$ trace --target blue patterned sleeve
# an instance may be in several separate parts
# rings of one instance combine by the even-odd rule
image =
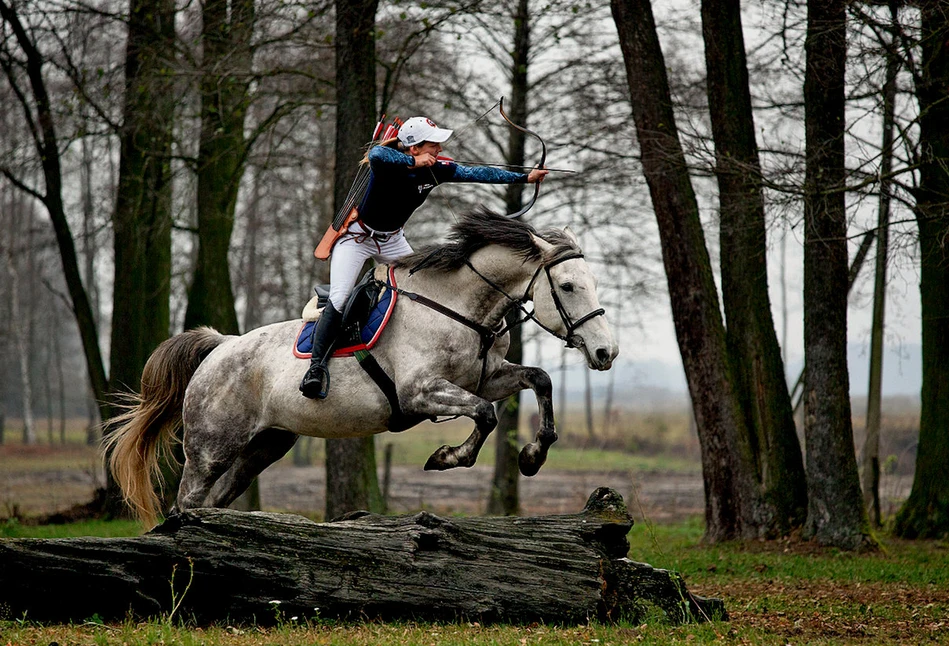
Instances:
[[[454,174],[449,181],[456,182],[471,182],[480,183],[503,184],[527,183],[528,174],[513,172],[489,166],[479,167],[466,166],[455,164]]]
[[[368,157],[371,167],[376,168],[383,166],[394,167],[392,166],[409,167],[414,166],[414,157],[390,147],[378,145],[373,147],[369,150]]]

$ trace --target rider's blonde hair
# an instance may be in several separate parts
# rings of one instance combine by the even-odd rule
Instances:
[[[373,142],[369,144],[363,157],[360,161],[360,165],[368,165],[369,161],[368,156],[369,150],[375,146],[385,146],[394,148],[402,152],[406,152],[405,148],[397,137],[392,137],[392,138],[378,142],[378,143]]]

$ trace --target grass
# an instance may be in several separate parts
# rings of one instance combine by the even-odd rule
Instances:
[[[128,537],[141,535],[142,527],[137,521],[125,520],[106,521],[102,520],[91,520],[65,524],[45,525],[26,525],[19,523],[15,518],[0,522],[0,538],[66,538],[86,536],[111,537]]]
[[[945,542],[907,542],[881,537],[885,550],[875,554],[856,554],[822,548],[797,540],[706,545],[701,542],[703,528],[699,519],[668,526],[635,525],[630,534],[630,558],[683,573],[693,593],[723,598],[731,621],[675,627],[654,619],[642,625],[603,625],[595,622],[574,628],[550,625],[502,626],[469,622],[433,623],[363,621],[352,623],[317,617],[281,618],[276,626],[228,625],[197,627],[165,619],[142,622],[131,620],[106,624],[94,617],[82,624],[41,626],[25,618],[0,620],[0,644],[183,644],[229,645],[298,644],[469,644],[475,646],[501,644],[715,644],[816,645],[949,643],[949,545]],[[127,524],[87,524],[80,530],[101,535],[135,534]],[[78,528],[20,527],[17,536],[73,535]]]

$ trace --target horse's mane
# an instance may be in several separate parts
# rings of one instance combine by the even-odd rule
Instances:
[[[400,259],[394,264],[399,267],[409,267],[412,273],[423,269],[452,270],[463,266],[473,253],[489,245],[496,244],[510,249],[527,260],[541,260],[542,252],[531,238],[533,234],[556,246],[555,255],[568,251],[579,251],[574,241],[561,230],[553,228],[539,232],[525,222],[502,215],[482,207],[461,215],[451,230],[444,244],[428,247]]]

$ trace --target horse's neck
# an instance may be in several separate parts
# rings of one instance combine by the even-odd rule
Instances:
[[[409,280],[413,285],[406,288],[424,295],[483,325],[493,328],[499,325],[506,314],[515,304],[512,298],[518,300],[523,296],[536,269],[536,263],[524,262],[511,251],[496,247],[488,247],[475,253],[470,260],[474,271],[468,266],[449,272],[442,272],[426,270],[414,274]]]

